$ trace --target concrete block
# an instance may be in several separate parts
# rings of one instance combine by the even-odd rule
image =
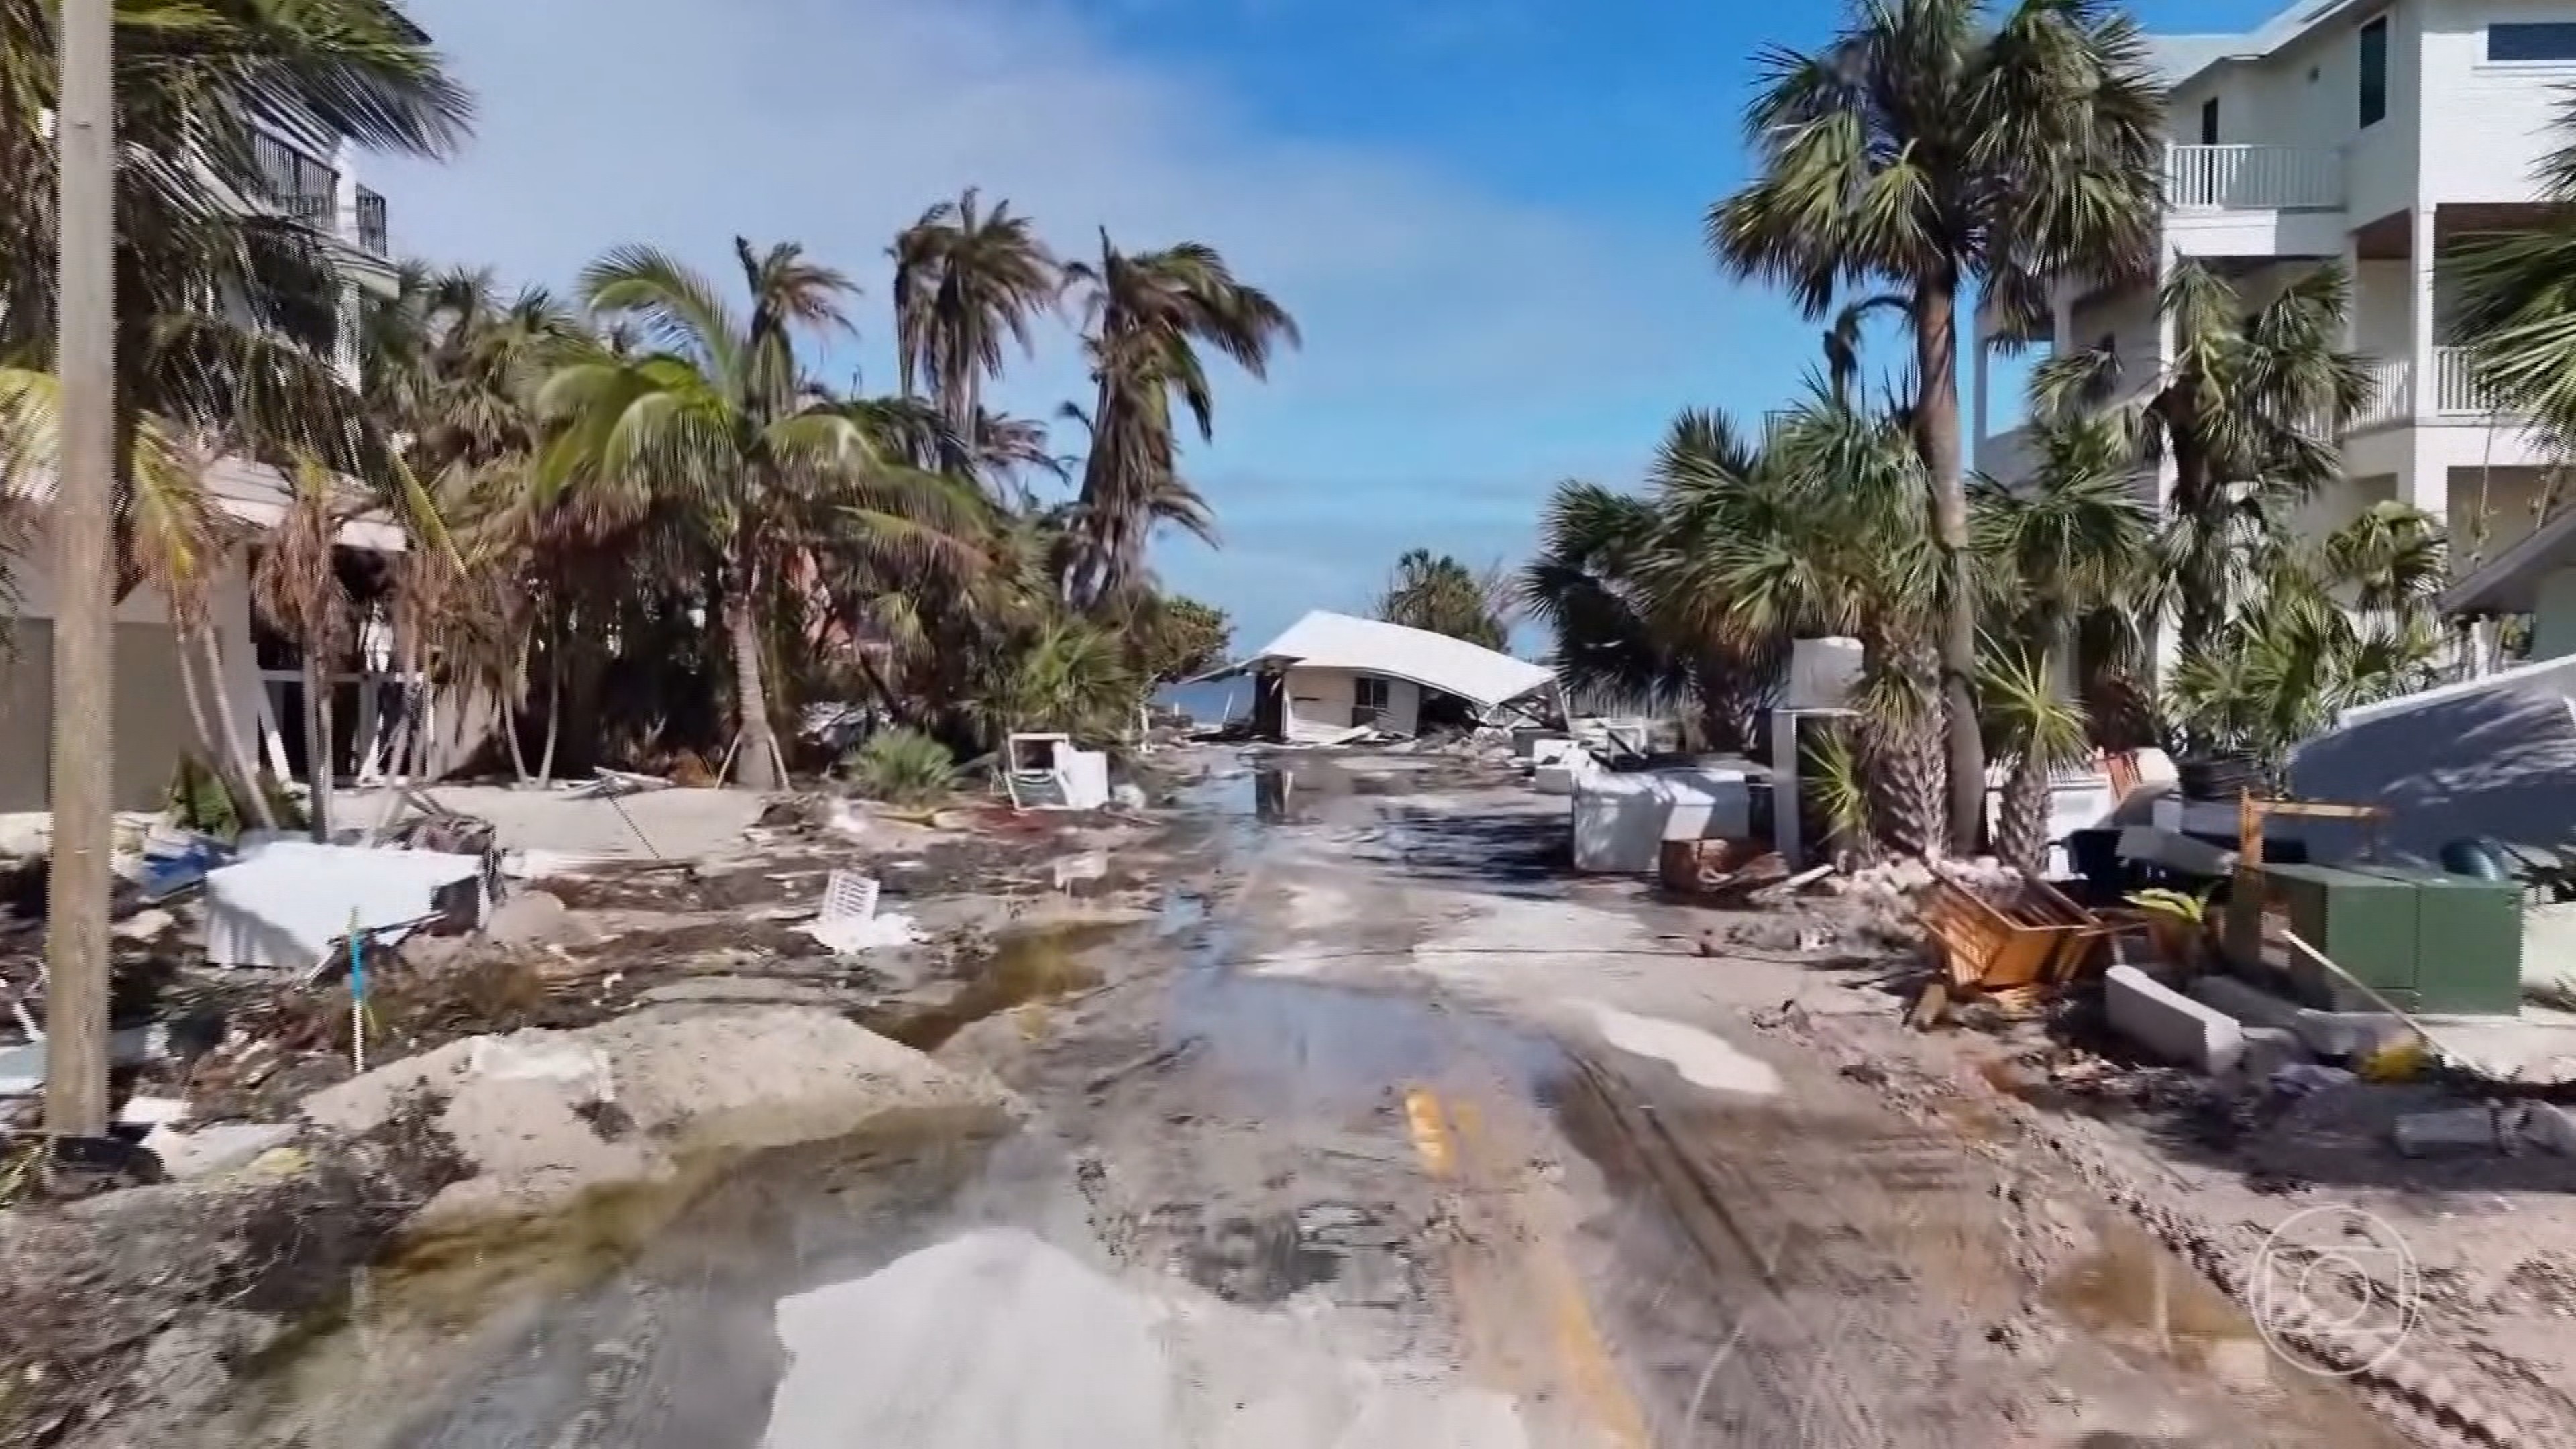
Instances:
[[[2455,1153],[2494,1153],[2512,1150],[2515,1140],[2511,1118],[2492,1106],[2477,1106],[2403,1115],[2395,1120],[2392,1133],[2395,1146],[2402,1155],[2416,1157]]]
[[[2297,1021],[2304,1009],[2296,1001],[2269,993],[2239,978],[2218,974],[2203,974],[2190,984],[2189,992],[2192,997],[2248,1026],[2295,1031]]]
[[[2522,1136],[2526,1142],[2561,1156],[2576,1157],[2576,1107],[2546,1102],[2527,1103],[2521,1126]]]
[[[2286,1027],[2241,1026],[2244,1052],[2239,1071],[2247,1080],[2257,1083],[2269,1082],[2276,1071],[2289,1064],[2313,1062],[2313,1054],[2293,1030]]]
[[[2117,1032],[2161,1058],[2216,1076],[2236,1070],[2245,1056],[2243,1031],[2234,1017],[2161,985],[2134,967],[2117,966],[2105,975],[2106,1006],[2110,1025]]]

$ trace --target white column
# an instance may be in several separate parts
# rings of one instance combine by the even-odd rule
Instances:
[[[2431,206],[2419,206],[2413,213],[2409,256],[2410,364],[2413,417],[2420,424],[2437,416],[2437,392],[2433,351],[2438,340],[2435,314],[2436,212]]]
[[[2439,338],[2436,313],[2437,211],[2432,205],[2419,205],[2413,213],[2409,259],[2410,353],[2409,365],[2412,419],[2405,472],[2398,480],[2398,498],[2441,518],[2447,511],[2448,475],[2438,452],[2431,446],[2434,436],[2428,425],[2438,416],[2439,392],[2435,355]]]

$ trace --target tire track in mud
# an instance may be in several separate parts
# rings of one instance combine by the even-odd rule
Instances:
[[[1643,1189],[1627,1218],[1626,1253],[1647,1259],[1617,1276],[1657,1282],[1630,1349],[1648,1374],[1663,1443],[1877,1445],[1991,1442],[1990,1432],[1971,1422],[1943,1425],[1942,1399],[1962,1382],[1921,1361],[1920,1344],[1942,1345],[1965,1316],[2010,1312],[2010,1297],[1991,1276],[1971,1301],[1950,1304],[1938,1315],[1948,1327],[1923,1322],[1914,1258],[1955,1232],[1925,1232],[1928,1205],[1949,1196],[1976,1200],[1953,1155],[1897,1132],[1853,1132],[1836,1121],[1828,1178],[1819,1160],[1823,1123],[1784,1123],[1763,1110],[1736,1113],[1644,1101],[1635,1082],[1583,1058],[1559,1108],[1570,1135],[1608,1178]],[[1923,1409],[1900,1424],[1886,1412],[1892,1405]],[[1664,1218],[1660,1234],[1639,1219],[1646,1213]],[[1972,1389],[1961,1409],[1986,1406]],[[1675,1252],[1660,1262],[1657,1239]]]

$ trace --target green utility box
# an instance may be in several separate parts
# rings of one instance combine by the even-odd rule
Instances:
[[[2267,963],[2263,946],[2266,918],[2288,929],[2395,1004],[2410,1011],[2416,1008],[2421,893],[2415,882],[2317,865],[2265,864],[2240,873],[2231,892],[2226,935],[2229,957],[2247,967],[2285,967],[2299,996],[2307,1005],[2336,1010],[2377,1010],[2366,996],[2297,952]]]
[[[2355,866],[2354,871],[2412,885],[2418,893],[2414,1001],[2393,997],[2399,1005],[2430,1013],[2516,1015],[2520,1011],[2523,934],[2521,892],[2515,883],[2395,866]]]

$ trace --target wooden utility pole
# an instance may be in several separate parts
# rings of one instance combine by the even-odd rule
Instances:
[[[52,512],[53,660],[50,871],[45,1128],[52,1137],[103,1136],[109,1126],[108,1071],[109,910],[112,848],[112,529],[115,399],[113,0],[61,0],[58,39],[58,379],[60,390],[58,479]]]

